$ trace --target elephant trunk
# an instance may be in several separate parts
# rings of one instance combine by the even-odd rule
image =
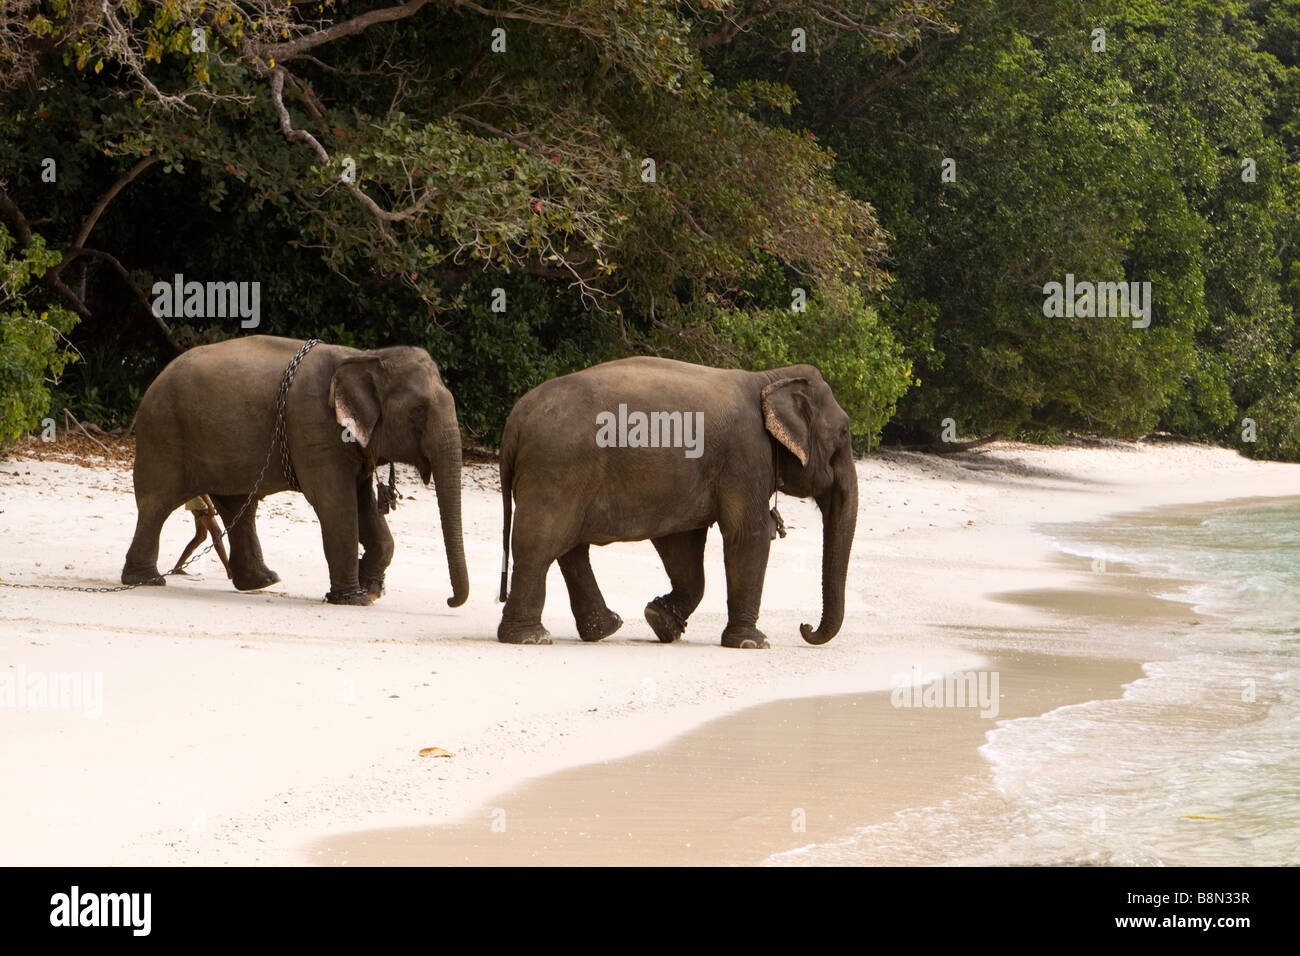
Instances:
[[[823,605],[821,621],[815,632],[807,623],[800,625],[800,633],[806,642],[816,645],[826,644],[838,633],[843,623],[846,580],[851,547],[856,525],[858,497],[856,473],[849,453],[847,465],[837,468],[835,485],[825,496],[817,498],[823,517],[823,556],[822,579]]]
[[[447,604],[453,608],[461,605],[468,599],[469,585],[463,543],[461,507],[461,477],[462,459],[460,434],[453,405],[449,413],[451,422],[443,421],[434,433],[436,436],[431,456],[432,468],[453,595],[447,599]]]

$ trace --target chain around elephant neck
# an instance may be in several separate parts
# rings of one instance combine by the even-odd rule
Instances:
[[[290,490],[295,492],[300,490],[290,456],[287,439],[287,418],[286,399],[298,366],[306,355],[320,340],[311,339],[305,342],[286,368],[280,387],[278,396],[275,440],[280,445],[282,469]]]
[[[782,517],[779,513],[779,494],[782,484],[780,473],[780,466],[779,453],[776,441],[771,441],[773,473],[771,498],[773,503],[770,514],[774,524],[775,534],[781,538],[787,537],[787,530]]]

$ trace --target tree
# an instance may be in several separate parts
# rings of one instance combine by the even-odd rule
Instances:
[[[16,255],[14,239],[4,226],[0,224],[0,441],[9,441],[37,425],[49,406],[50,394],[47,374],[55,380],[73,356],[66,344],[66,336],[77,322],[76,314],[56,306],[49,306],[38,313],[22,298],[26,288],[58,263],[59,256],[46,248],[38,236]]]
[[[759,118],[789,106],[784,88],[762,81],[716,82],[699,53],[724,44],[766,9],[760,4],[690,6],[668,1],[570,0],[557,4],[436,2],[288,5],[269,0],[235,3],[206,0],[58,0],[24,23],[0,31],[0,54],[23,66],[2,85],[0,216],[15,228],[35,221],[63,259],[44,279],[84,320],[81,335],[102,334],[104,312],[128,312],[136,332],[147,322],[178,346],[221,329],[176,329],[151,317],[146,289],[186,263],[215,259],[164,238],[169,229],[205,247],[238,248],[250,264],[225,279],[259,278],[268,288],[297,285],[271,273],[310,266],[287,248],[311,250],[338,278],[317,277],[327,306],[350,298],[349,285],[374,293],[389,316],[418,314],[418,338],[437,346],[449,327],[463,340],[470,294],[505,286],[507,276],[532,276],[577,299],[562,312],[584,311],[589,338],[624,337],[665,301],[730,289],[775,259],[810,283],[838,280],[878,289],[884,237],[868,205],[845,194],[830,177],[832,158],[815,140]],[[827,21],[826,29],[891,47],[924,30],[929,4],[860,4],[855,17],[830,3],[776,4]],[[278,295],[263,304],[281,333],[320,323],[307,304]],[[148,224],[119,221],[143,196],[155,207]],[[41,182],[44,161],[57,158],[57,185]],[[156,367],[160,354],[141,347],[139,365]],[[343,321],[367,339],[369,317]],[[511,381],[506,403],[530,382]],[[123,345],[120,328],[104,347]]]

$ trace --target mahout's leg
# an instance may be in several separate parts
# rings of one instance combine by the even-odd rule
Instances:
[[[205,523],[196,513],[194,517],[195,525],[195,532],[193,537],[185,547],[176,562],[172,570],[168,572],[169,575],[188,574],[183,568],[193,552],[206,538],[209,532]],[[215,543],[220,543],[219,535],[215,537]]]

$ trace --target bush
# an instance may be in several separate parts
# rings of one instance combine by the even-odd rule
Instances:
[[[918,384],[899,344],[874,309],[866,305],[858,289],[844,284],[828,283],[817,290],[802,313],[788,308],[746,310],[692,306],[659,330],[652,342],[659,351],[684,360],[728,367],[743,367],[758,370],[794,364],[811,364],[817,367],[830,385],[838,402],[849,416],[855,443],[869,448],[879,441],[880,431],[894,414],[896,402],[910,386]]]
[[[1246,417],[1254,421],[1255,442],[1244,441],[1242,433],[1247,426],[1243,425],[1229,436],[1229,445],[1242,448],[1246,454],[1254,458],[1287,461],[1300,461],[1300,399],[1292,392],[1283,392],[1264,397],[1247,408]]]
[[[7,443],[39,425],[41,419],[49,410],[51,397],[46,376],[51,376],[54,381],[74,356],[67,346],[65,336],[79,320],[76,314],[60,307],[48,307],[36,312],[26,299],[34,292],[27,286],[61,261],[61,254],[46,249],[44,240],[38,235],[19,257],[12,254],[15,240],[0,224],[0,444]]]
[[[526,282],[520,284],[534,295],[512,295],[509,312],[495,312],[480,298],[462,309],[448,328],[433,327],[421,342],[440,365],[445,383],[454,393],[462,426],[480,442],[497,444],[514,403],[526,392],[547,380],[604,360],[597,328],[584,333],[580,324],[585,317],[578,314],[576,322],[568,303],[552,297],[549,303]]]

